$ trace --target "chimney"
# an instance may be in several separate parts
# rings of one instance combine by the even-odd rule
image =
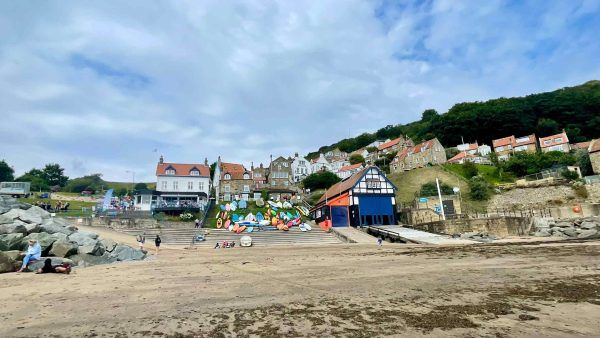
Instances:
[[[260,163],[260,168],[263,169],[263,165],[264,164]]]
[[[295,156],[296,158],[300,156],[299,155],[296,151]]]
[[[208,166],[208,162],[207,157],[205,157],[204,164],[206,166]]]
[[[253,160],[251,163],[251,169],[253,172],[254,169]]]
[[[164,163],[164,159],[162,154],[159,159],[159,164],[163,164]]]

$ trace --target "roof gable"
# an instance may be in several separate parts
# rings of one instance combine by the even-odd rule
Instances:
[[[192,164],[170,163],[158,163],[156,170],[156,176],[166,176],[166,171],[169,169],[175,170],[175,176],[193,176],[189,173],[191,173],[192,169],[197,169],[199,172],[199,176],[206,177],[210,176],[210,169],[208,166],[201,164]],[[198,177],[197,175],[193,177]]]
[[[323,196],[318,201],[317,205],[321,203],[327,199],[332,198],[339,195],[344,193],[354,188],[371,169],[375,170],[381,175],[392,185],[394,189],[398,189],[386,176],[378,167],[374,166],[369,166],[357,172],[348,178],[342,181],[335,184],[327,190]]]

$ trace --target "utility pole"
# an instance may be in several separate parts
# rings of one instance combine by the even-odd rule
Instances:
[[[441,192],[440,187],[439,180],[436,176],[436,182],[438,194],[440,206],[442,218],[444,220],[446,220],[444,209]]]
[[[133,194],[135,183],[135,171],[132,171],[128,170],[125,172],[133,174],[132,175],[132,186],[131,190],[132,194]]]

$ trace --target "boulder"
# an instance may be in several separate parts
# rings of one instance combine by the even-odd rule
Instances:
[[[563,234],[569,237],[577,237],[577,230],[573,228],[563,228]]]
[[[29,239],[33,239],[37,240],[40,245],[42,250],[42,254],[43,254],[49,251],[49,250],[52,245],[57,239],[56,237],[46,233],[41,232],[43,233],[34,233],[30,234],[22,239],[22,247],[20,247],[24,250],[27,250],[28,244]]]
[[[590,229],[588,230],[581,230],[580,232],[577,236],[578,239],[585,239],[600,238],[600,231],[594,229]]]
[[[22,233],[20,234],[26,235],[27,233],[27,228],[21,223],[23,222],[16,221],[16,222],[9,224],[1,224],[0,227],[0,235],[3,234]]]
[[[56,238],[57,242],[59,240],[64,241],[68,241],[68,236],[66,234],[62,233],[54,233],[56,234],[52,234],[52,237]]]
[[[565,221],[561,221],[556,224],[556,227],[564,228],[573,227],[573,223],[571,222]]]
[[[540,229],[533,234],[536,237],[550,237],[551,235],[550,231],[546,229]]]
[[[4,216],[10,217],[14,220],[15,219],[19,219],[27,223],[31,223],[40,224],[42,223],[42,217],[37,214],[34,212],[29,212],[29,210],[17,209],[11,209],[10,211],[4,214]]]
[[[24,237],[22,233],[14,233],[12,234],[0,235],[0,251],[18,250],[22,248],[22,241],[23,237]]]
[[[81,232],[75,232],[68,236],[68,239],[73,242],[76,242],[79,246],[83,245],[87,245],[94,244],[97,240],[92,238],[85,234],[80,231]]]
[[[100,241],[104,247],[106,252],[112,252],[116,246],[117,244],[116,242],[111,239],[101,239]]]
[[[115,258],[119,261],[141,260],[147,255],[143,251],[131,248],[131,247],[123,245],[117,245],[111,254],[111,256]]]
[[[40,232],[40,226],[39,224],[31,223],[27,223],[23,224],[27,230],[27,234],[35,233]]]
[[[11,217],[5,216],[1,214],[0,215],[0,225],[3,224],[9,224],[13,222],[13,219]]]
[[[37,216],[43,219],[47,219],[51,217],[50,213],[47,211],[37,206],[31,206],[31,208],[27,209],[27,213]]]
[[[77,244],[70,242],[66,240],[58,240],[54,242],[50,251],[49,252],[50,255],[58,257],[68,257],[77,254],[79,248]]]
[[[78,231],[78,233],[84,236],[88,237],[92,239],[98,239],[98,234],[92,232],[84,231]]]
[[[50,258],[52,262],[53,267],[55,265],[59,265],[64,263],[68,263],[73,266],[75,265],[73,261],[67,258],[57,257],[41,257],[40,260],[35,261],[29,264],[28,266],[28,270],[33,272],[37,270],[42,268],[46,259]]]
[[[16,265],[16,261],[11,257],[5,253],[0,251],[0,273],[12,272],[16,271],[15,267]]]
[[[75,232],[75,231],[74,227],[70,226],[64,226],[61,222],[57,222],[53,219],[52,219],[45,221],[40,227],[41,231],[44,232],[51,234],[58,233],[62,233],[68,236]]]
[[[589,230],[591,229],[595,229],[599,227],[600,227],[600,224],[593,222],[589,221],[585,221],[581,223],[580,226],[583,229]]]
[[[102,256],[97,256],[86,254],[78,254],[68,257],[78,266],[84,267],[96,265],[113,263],[117,261],[117,258],[113,257],[109,253],[105,252]]]
[[[104,247],[100,241],[90,239],[90,241],[92,241],[78,247],[77,253],[80,254],[88,254],[92,255],[99,256],[103,255],[105,251]]]

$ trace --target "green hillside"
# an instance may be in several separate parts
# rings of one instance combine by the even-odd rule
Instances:
[[[571,142],[578,142],[600,137],[600,81],[594,80],[578,86],[564,88],[549,92],[519,97],[494,99],[483,102],[468,102],[455,104],[447,113],[441,114],[431,109],[424,111],[421,120],[407,124],[389,125],[373,133],[365,133],[353,138],[344,139],[334,144],[322,147],[317,151],[308,154],[307,158],[316,158],[318,154],[336,148],[347,152],[351,152],[365,146],[378,139],[394,138],[403,135],[407,135],[417,142],[436,137],[446,146],[453,146],[461,142],[461,135],[467,143],[477,141],[491,145],[491,140],[510,135],[528,135],[534,133],[538,136],[551,135],[565,129]]]

